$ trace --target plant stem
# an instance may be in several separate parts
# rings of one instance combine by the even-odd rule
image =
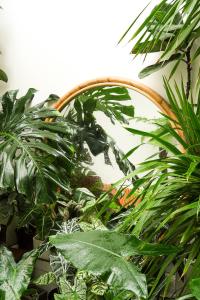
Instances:
[[[186,52],[186,56],[187,72],[187,78],[186,93],[187,99],[188,99],[190,94],[191,88],[191,73],[192,69],[191,62],[191,46],[189,47],[188,48]]]

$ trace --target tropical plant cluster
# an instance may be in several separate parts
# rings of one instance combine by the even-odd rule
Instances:
[[[134,30],[130,42],[134,43],[132,53],[135,57],[155,52],[160,53],[160,57],[156,63],[143,69],[140,74],[141,78],[172,64],[171,73],[163,79],[166,95],[175,117],[173,119],[163,113],[161,122],[155,120],[156,130],[152,132],[143,131],[130,127],[128,120],[134,117],[134,107],[126,102],[132,98],[125,87],[102,87],[91,89],[75,97],[74,102],[59,112],[51,106],[59,98],[53,94],[45,101],[37,105],[31,105],[36,90],[30,89],[23,97],[18,97],[18,91],[9,91],[1,97],[0,140],[0,221],[1,225],[0,236],[1,241],[0,254],[0,300],[36,299],[71,300],[168,300],[200,299],[200,224],[199,220],[200,200],[200,95],[199,77],[194,71],[194,65],[200,54],[198,45],[200,20],[200,2],[195,0],[162,0],[150,13],[138,28],[134,29],[143,12],[136,18],[121,39],[120,43]],[[113,123],[120,122],[131,134],[142,136],[142,142],[127,153],[123,153],[98,122],[95,115],[97,111],[105,114]],[[115,158],[116,162],[125,176],[105,192],[101,178],[90,169],[93,157],[103,153],[106,164],[111,164],[110,152]],[[136,168],[129,160],[129,156],[144,143],[156,143],[155,153]],[[9,229],[14,222],[16,227],[18,248],[8,245],[7,238]],[[38,276],[34,275],[38,260],[43,260],[47,252],[49,269]],[[134,197],[135,201],[122,206],[118,200],[125,193],[127,180],[130,182],[128,198]],[[41,242],[40,246],[33,250],[32,239],[35,235]],[[159,155],[158,147],[162,148],[167,155]],[[179,76],[179,82],[171,82],[174,75]],[[117,193],[112,193],[114,187]]]

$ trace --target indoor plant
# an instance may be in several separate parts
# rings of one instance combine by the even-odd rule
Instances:
[[[170,294],[170,298],[183,295],[183,299],[193,299],[193,296],[199,299],[200,292],[199,287],[199,274],[200,270],[199,255],[198,217],[198,207],[199,191],[198,187],[199,179],[199,107],[200,103],[199,92],[199,79],[193,70],[195,61],[200,53],[197,41],[199,37],[199,25],[200,19],[199,15],[200,5],[199,1],[164,0],[157,5],[132,36],[131,41],[139,37],[132,50],[135,55],[162,51],[160,58],[157,63],[141,71],[140,77],[146,76],[170,63],[175,61],[169,79],[177,72],[177,68],[181,62],[186,62],[186,83],[175,84],[175,88],[165,79],[165,86],[167,97],[176,116],[175,127],[171,127],[170,123],[166,126],[159,125],[164,134],[169,133],[173,139],[171,143],[162,138],[162,132],[158,135],[142,132],[132,129],[128,129],[134,134],[139,134],[155,140],[170,153],[167,159],[156,159],[142,164],[141,169],[149,172],[140,186],[146,191],[141,195],[143,201],[124,221],[120,230],[127,230],[148,240],[161,241],[170,244],[180,244],[182,250],[175,256],[163,261],[163,267],[159,269],[159,258],[144,261],[144,268],[150,281],[150,299],[159,299],[159,295],[165,298]],[[181,290],[178,286],[176,282],[175,290],[170,292],[170,286],[179,273],[183,282]],[[176,129],[182,129],[181,136],[177,134]],[[137,20],[135,20],[126,33],[130,30]],[[181,154],[179,144],[185,152]],[[187,295],[191,290],[193,295]]]
[[[176,116],[176,120],[172,120],[176,125],[174,129],[169,121],[166,125],[158,124],[161,129],[159,134],[151,134],[130,128],[131,133],[142,135],[154,140],[169,152],[169,157],[145,161],[139,169],[128,176],[129,177],[147,171],[146,175],[136,181],[131,192],[133,193],[139,186],[142,192],[138,195],[142,200],[140,204],[122,217],[116,230],[138,236],[148,241],[160,243],[166,243],[170,246],[174,245],[178,246],[178,252],[167,257],[153,257],[139,256],[133,260],[140,265],[142,269],[147,275],[149,295],[145,294],[146,299],[155,299],[177,299],[180,295],[181,299],[199,299],[199,271],[200,267],[199,240],[199,167],[199,109],[200,105],[199,88],[193,96],[191,85],[192,66],[191,55],[196,40],[199,36],[199,13],[200,5],[198,1],[175,0],[171,1],[162,1],[153,11],[137,31],[134,37],[141,33],[143,39],[139,40],[134,48],[133,52],[146,54],[150,52],[164,50],[158,63],[143,71],[142,76],[159,69],[171,61],[176,61],[170,77],[174,74],[180,61],[184,60],[187,65],[187,83],[180,86],[175,85],[175,92],[165,79],[165,87],[172,109]],[[98,258],[94,257],[90,260],[89,255],[83,256],[87,261],[87,266],[83,266],[84,262],[76,260],[68,247],[73,243],[74,249],[81,249],[76,235],[76,240],[74,235],[61,236],[62,242],[53,238],[62,250],[65,249],[67,258],[71,258],[74,264],[85,269],[94,263],[94,273],[99,271]],[[174,142],[166,141],[163,137],[166,132],[186,150],[183,154],[178,147]],[[172,290],[172,284],[178,274],[182,277],[183,284],[181,288],[176,287]],[[92,232],[86,235],[80,233],[80,240],[85,239],[83,243],[88,243],[96,233]],[[120,299],[135,299],[133,295],[123,295]],[[199,49],[194,53],[193,60],[199,56]],[[182,129],[182,136],[177,134],[176,128]],[[104,236],[110,234],[101,232],[102,237],[101,244]],[[110,204],[104,206],[105,210]],[[167,121],[171,120],[165,116]],[[97,215],[101,217],[101,212]],[[193,103],[195,98],[197,102]]]
[[[1,174],[0,178],[1,198],[0,203],[2,215],[1,220],[5,225],[9,224],[14,216],[18,218],[22,215],[27,208],[32,208],[36,209],[37,206],[43,206],[54,201],[57,185],[68,191],[69,185],[67,179],[71,171],[72,165],[72,157],[74,152],[72,144],[69,142],[65,134],[66,130],[66,123],[60,119],[58,123],[55,119],[50,123],[46,122],[45,119],[51,117],[55,118],[61,115],[56,110],[45,107],[44,102],[36,106],[30,106],[35,92],[34,88],[29,90],[26,95],[17,99],[17,91],[10,91],[1,97],[1,104],[2,106],[0,126],[1,146],[1,162],[0,166]],[[62,179],[65,174],[66,180]]]

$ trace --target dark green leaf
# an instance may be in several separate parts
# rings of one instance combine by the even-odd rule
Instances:
[[[141,79],[157,71],[158,71],[169,64],[170,63],[177,60],[180,60],[182,56],[181,54],[175,54],[170,57],[170,59],[163,61],[147,67],[142,70],[139,74],[139,78]]]
[[[0,70],[0,80],[6,82],[8,81],[8,78],[6,73],[1,69]]]

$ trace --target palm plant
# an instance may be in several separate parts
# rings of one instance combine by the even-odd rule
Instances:
[[[151,138],[170,153],[169,158],[149,160],[141,164],[137,172],[148,172],[136,184],[142,191],[139,196],[143,201],[125,217],[123,223],[117,228],[123,232],[128,232],[140,237],[145,240],[150,242],[154,241],[172,245],[177,245],[179,248],[178,254],[170,256],[166,259],[159,257],[147,259],[143,257],[141,260],[142,267],[149,280],[150,293],[149,294],[150,299],[160,299],[159,296],[167,297],[167,295],[173,299],[178,296],[183,296],[189,293],[189,288],[194,279],[199,282],[200,261],[199,242],[199,203],[200,191],[199,186],[200,180],[199,157],[199,134],[200,130],[199,117],[199,98],[197,107],[192,105],[188,100],[183,85],[181,91],[176,85],[176,94],[171,88],[168,82],[165,80],[165,86],[171,106],[177,118],[176,123],[178,128],[182,128],[184,137],[181,137],[177,134],[176,129],[171,127],[170,122],[166,125],[159,125],[163,131],[158,135],[151,134]],[[180,275],[179,280],[181,281],[180,288],[172,291],[172,284],[178,273]],[[131,133],[149,137],[148,133],[129,128],[128,129]],[[168,132],[173,138],[173,143],[168,142],[161,136]],[[180,144],[184,147],[185,151],[183,154],[180,150]]]
[[[139,179],[132,191],[139,187],[141,191],[140,197],[142,201],[128,216],[124,218],[124,222],[119,226],[119,231],[132,233],[149,241],[163,242],[172,245],[176,245],[180,247],[178,254],[170,256],[166,259],[160,257],[147,259],[143,257],[140,262],[149,280],[149,299],[160,299],[160,297],[174,299],[179,296],[183,299],[199,298],[200,292],[198,284],[200,275],[199,230],[199,197],[200,193],[199,186],[200,175],[199,164],[199,112],[200,98],[198,77],[196,83],[196,88],[192,91],[192,69],[194,60],[198,58],[200,53],[199,49],[195,43],[199,36],[199,15],[200,5],[199,1],[175,0],[167,1],[163,0],[154,9],[134,34],[130,40],[138,39],[131,52],[136,55],[162,51],[160,58],[157,63],[141,71],[140,77],[144,77],[160,69],[169,63],[175,62],[170,75],[169,79],[174,75],[179,65],[182,61],[186,63],[187,73],[187,82],[185,87],[182,80],[181,86],[175,85],[175,91],[165,78],[165,87],[168,99],[177,120],[170,120],[166,115],[165,117],[168,122],[166,125],[158,124],[159,134],[144,132],[130,128],[127,129],[134,134],[138,134],[153,140],[169,152],[169,157],[149,160],[141,165],[137,173],[147,171],[146,175]],[[172,290],[172,285],[179,274],[179,285],[176,280],[176,288]],[[173,138],[171,142],[164,140],[167,133]],[[136,19],[122,38],[123,39],[138,19]],[[170,126],[172,121],[174,126]]]
[[[200,56],[200,49],[197,42],[200,36],[200,29],[199,25],[200,21],[200,5],[199,1],[193,0],[162,0],[152,11],[130,38],[130,42],[134,41],[137,37],[137,41],[135,42],[131,52],[135,56],[142,54],[146,55],[153,52],[162,52],[158,61],[154,64],[147,67],[140,72],[139,76],[142,78],[151,74],[156,71],[160,70],[168,64],[173,62],[173,67],[169,79],[173,76],[181,62],[185,63],[187,67],[187,78],[186,95],[188,97],[192,82],[191,71],[192,63]],[[121,42],[125,37],[133,28],[141,14],[133,21],[133,22],[120,40]]]

